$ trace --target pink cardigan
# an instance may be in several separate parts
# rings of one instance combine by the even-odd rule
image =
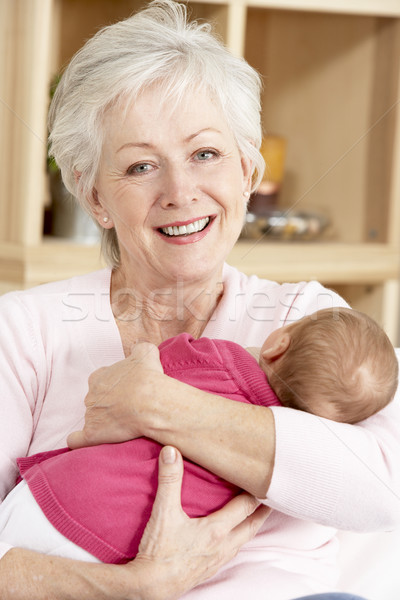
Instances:
[[[248,596],[254,600],[263,599],[267,588],[274,600],[279,600],[333,588],[335,577],[335,528],[369,531],[392,529],[400,521],[400,403],[398,398],[380,413],[355,426],[331,422],[309,414],[280,407],[273,407],[277,438],[274,474],[265,502],[275,509],[258,535],[240,551],[237,557],[208,582],[186,595],[191,600],[198,598],[209,600]],[[0,359],[1,369],[0,392],[0,494],[3,498],[14,485],[17,474],[16,457],[63,447],[70,432],[82,427],[88,375],[94,370],[124,358],[121,342],[109,303],[110,271],[106,269],[92,274],[22,292],[8,294],[0,297]],[[259,346],[268,333],[287,322],[328,306],[346,304],[337,295],[314,282],[282,285],[242,274],[227,265],[224,270],[224,295],[215,313],[204,330],[205,337],[230,339],[244,346]],[[5,553],[9,547],[3,544],[0,552]]]

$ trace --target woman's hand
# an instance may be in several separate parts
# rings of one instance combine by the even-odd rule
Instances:
[[[144,532],[137,557],[129,563],[122,565],[92,563],[45,555],[21,548],[11,548],[0,561],[0,587],[2,600],[94,600],[174,600],[211,576],[237,553],[241,546],[253,537],[266,519],[270,511],[266,506],[259,506],[255,498],[245,493],[236,497],[222,509],[204,518],[190,519],[182,510],[180,498],[183,469],[181,454],[171,447],[164,447],[160,453],[158,489],[151,517]]]
[[[228,503],[224,508],[206,517],[190,519],[184,512],[181,505],[181,487],[183,472],[182,456],[175,448],[167,446],[161,450],[159,462],[159,485],[151,516],[141,541],[138,555],[127,567],[136,570],[144,587],[142,597],[154,600],[170,600],[175,599],[212,576],[227,562],[236,555],[242,545],[253,538],[271,511],[267,506],[260,506],[255,498],[246,493],[241,494]]]
[[[162,387],[161,380],[165,377],[160,361],[158,348],[152,343],[142,342],[133,347],[132,354],[127,358],[108,367],[101,368],[93,373],[89,379],[89,390],[85,400],[86,409],[84,430],[70,433],[68,437],[68,444],[71,449],[105,443],[116,443],[130,440],[145,435],[143,419],[150,414],[149,407],[149,399],[155,397]]]

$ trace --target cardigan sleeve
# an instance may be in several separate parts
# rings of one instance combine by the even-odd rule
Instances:
[[[379,413],[357,425],[350,425],[334,422],[299,411],[277,407],[270,408],[274,413],[276,432],[276,451],[274,472],[266,502],[270,506],[298,518],[311,520],[337,528],[363,532],[393,529],[400,524],[400,470],[399,466],[400,444],[400,426],[399,393],[396,400]]]
[[[35,330],[37,325],[25,305],[21,302],[17,293],[11,293],[0,298],[0,436],[0,499],[2,500],[15,485],[17,473],[16,457],[27,455],[35,424],[35,417],[40,409],[40,403],[44,395],[45,381],[40,369],[44,352],[40,337]]]
[[[18,472],[16,459],[27,454],[34,429],[36,416],[40,410],[41,399],[44,395],[45,380],[41,379],[40,367],[43,350],[32,316],[20,300],[18,293],[5,294],[0,299],[0,456],[0,503],[15,485]],[[9,544],[0,542],[0,558],[11,548]]]

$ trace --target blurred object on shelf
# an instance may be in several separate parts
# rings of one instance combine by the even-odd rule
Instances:
[[[262,215],[256,215],[252,213],[247,213],[244,227],[242,231],[241,237],[248,239],[258,239],[262,237],[288,241],[313,240],[319,238],[326,230],[331,221],[324,215],[316,212],[306,211],[283,211],[271,210]]]
[[[275,135],[269,135],[263,138],[260,151],[266,163],[266,167],[263,179],[256,192],[252,194],[249,202],[248,211],[256,215],[261,215],[270,210],[277,207],[279,192],[283,181],[287,142],[284,137]]]
[[[256,192],[252,194],[248,206],[248,211],[241,237],[249,239],[258,239],[262,237],[288,241],[313,240],[319,238],[326,230],[330,222],[327,216],[317,211],[309,211],[279,210],[279,195],[283,180],[287,145],[287,141],[284,137],[276,135],[268,135],[263,138],[260,150],[266,164],[266,168],[263,179]]]

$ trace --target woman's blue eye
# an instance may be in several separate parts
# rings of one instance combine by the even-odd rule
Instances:
[[[211,150],[203,150],[199,152],[198,152],[196,156],[197,156],[199,160],[203,161],[208,160],[216,156],[216,152]]]
[[[141,163],[130,166],[127,171],[128,174],[139,174],[146,173],[151,170],[151,165],[148,163]]]

